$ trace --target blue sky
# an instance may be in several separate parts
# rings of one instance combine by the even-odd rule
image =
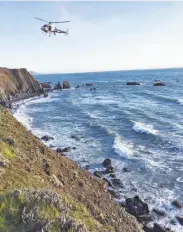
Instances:
[[[183,2],[0,2],[0,44],[1,50],[0,66],[12,68],[17,68],[24,67],[30,70],[42,73],[77,72],[112,70],[139,69],[144,69],[174,67],[183,67]],[[43,34],[40,29],[43,23],[34,19],[34,17],[39,17],[49,21],[70,20],[70,23],[57,25],[57,27],[64,30],[69,28],[70,36],[59,35],[50,37]]]

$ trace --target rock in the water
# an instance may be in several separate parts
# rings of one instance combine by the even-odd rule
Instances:
[[[166,215],[167,214],[163,211],[157,209],[153,209],[153,212],[157,214],[158,216],[165,217]]]
[[[48,97],[48,93],[46,91],[44,94],[44,97]]]
[[[113,178],[115,179],[111,179],[111,181],[114,186],[124,188],[124,186],[120,179],[119,179]]]
[[[120,193],[115,191],[111,189],[108,189],[108,191],[114,198],[119,199],[121,198]]]
[[[92,174],[95,174],[93,175],[99,178],[103,177],[102,176],[102,172],[98,171],[96,171]]]
[[[130,170],[126,167],[122,169],[124,170],[122,171],[126,172],[130,172]]]
[[[46,135],[42,137],[41,140],[47,141],[52,140],[54,140],[54,138],[50,136]]]
[[[125,207],[126,211],[138,218],[140,216],[149,214],[149,210],[148,205],[141,200],[138,196],[133,197],[135,198],[130,198],[126,199],[126,205]]]
[[[105,172],[107,174],[114,173],[114,168],[112,166],[108,166]]]
[[[110,173],[110,177],[112,178],[116,178],[116,175],[114,173]]]
[[[56,149],[56,152],[58,153],[67,152],[68,152],[72,149],[69,147],[67,147],[63,149],[59,148]]]
[[[172,202],[172,206],[173,205],[178,208],[183,208],[183,205],[179,202],[175,200],[175,201]]]
[[[93,84],[91,83],[87,83],[86,86],[93,86]]]
[[[152,85],[154,86],[164,86],[166,85],[162,82],[157,82]]]
[[[63,84],[63,89],[70,89],[71,88],[68,82],[66,81],[64,81]]]
[[[179,223],[183,226],[183,217],[176,217]]]
[[[128,82],[125,84],[130,85],[140,85],[140,83],[136,82]]]
[[[71,138],[76,140],[77,141],[81,140],[77,137],[78,136],[73,135],[72,134]]]
[[[103,161],[103,165],[105,168],[109,168],[107,167],[111,166],[111,160],[108,158]]]
[[[156,223],[155,223],[153,228],[153,232],[167,232],[167,230],[161,226]]]
[[[61,90],[62,90],[62,86],[60,82],[59,82],[55,85],[54,89]]]
[[[51,86],[49,82],[43,82],[45,83],[40,83],[42,87],[43,88],[47,89],[51,88]]]

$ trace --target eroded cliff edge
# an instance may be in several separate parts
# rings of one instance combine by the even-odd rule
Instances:
[[[24,68],[18,69],[12,69],[4,68],[0,67],[0,102],[6,102],[10,100],[24,98],[24,97],[28,97],[32,95],[35,95],[41,92],[42,90],[40,83],[25,69]]]

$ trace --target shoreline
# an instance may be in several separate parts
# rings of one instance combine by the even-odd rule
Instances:
[[[103,161],[104,170],[102,171],[95,170],[93,174],[90,172],[91,175],[96,176],[96,177],[105,181],[107,185],[106,190],[110,193],[112,198],[114,198],[115,202],[119,205],[125,208],[125,200],[121,201],[119,198],[117,189],[113,186],[122,187],[123,187],[123,183],[115,176],[114,168],[113,167],[110,159],[107,159]],[[144,224],[144,229],[149,232],[150,231],[155,232],[155,229],[149,229],[154,227],[152,225],[154,225],[162,231],[170,231],[156,224],[154,220],[152,220],[151,216],[150,216],[148,207],[145,202],[141,201],[141,200],[138,196],[140,195],[136,194],[138,195],[132,199],[132,203],[131,207],[135,206],[137,207],[139,212],[137,214],[133,212],[133,209],[128,209],[130,214],[134,215],[139,222],[140,223]],[[153,211],[155,212],[155,214],[161,218],[161,214],[163,214],[163,212],[157,209]],[[83,170],[88,170],[90,165],[86,165],[86,168],[83,168],[79,167]],[[52,149],[49,145],[45,144],[47,147],[55,151],[57,150],[54,149],[58,148]],[[147,220],[148,221],[152,222],[149,225],[151,225],[150,228],[147,224]],[[109,181],[109,178],[106,178],[106,175],[111,177]],[[76,163],[75,161],[67,157],[67,154],[66,157]],[[108,161],[108,165],[104,164]],[[128,172],[127,168],[124,172]],[[57,152],[59,156],[60,153],[61,152]],[[40,137],[39,136],[40,141],[42,141]],[[127,200],[129,199],[126,196]],[[145,210],[145,211],[142,210],[146,209]],[[145,212],[146,216],[144,214]],[[140,206],[142,205],[143,207]]]

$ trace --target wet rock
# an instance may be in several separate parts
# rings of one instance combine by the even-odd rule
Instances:
[[[54,140],[54,138],[50,136],[46,135],[42,137],[41,136],[41,140],[47,141],[52,140]]]
[[[153,232],[153,228],[147,225],[144,225],[143,228],[144,231],[147,232]]]
[[[122,169],[124,170],[122,171],[126,172],[130,172],[130,170],[126,167]]]
[[[76,150],[76,147],[72,147],[73,150]]]
[[[114,173],[110,173],[110,177],[112,178],[116,178],[116,175]]]
[[[113,178],[115,179],[111,179],[112,185],[115,185],[113,186],[124,188],[124,186],[120,179]]]
[[[80,88],[80,86],[78,84],[75,88],[78,89],[76,88]]]
[[[86,165],[85,168],[85,170],[89,170],[90,169],[90,165]]]
[[[56,149],[56,152],[58,153],[67,152],[68,152],[72,149],[69,147],[67,147],[63,149],[59,148]]]
[[[126,199],[126,208],[125,206],[126,211],[138,218],[140,216],[149,214],[149,209],[147,204],[142,201],[139,197],[140,196],[135,196],[134,198],[130,198]]]
[[[92,174],[95,174],[93,175],[99,178],[103,177],[102,176],[102,172],[100,171],[96,171]]]
[[[56,146],[51,145],[48,147],[53,148]]]
[[[183,217],[176,217],[179,223],[183,226]]]
[[[120,193],[115,191],[116,190],[108,189],[108,191],[114,198],[119,199],[121,198]]]
[[[140,85],[140,83],[136,82],[128,82],[125,84],[130,85]]]
[[[157,215],[161,217],[165,217],[166,215],[167,214],[163,211],[157,209],[153,209],[153,212],[157,214]]]
[[[80,141],[80,140],[77,136],[73,135],[72,134],[71,138],[77,140],[75,141]]]
[[[62,86],[60,82],[59,82],[55,85],[54,89],[58,90],[62,90]]]
[[[51,88],[51,86],[49,82],[43,82],[45,83],[40,83],[42,87],[43,88],[47,89]]]
[[[152,85],[154,86],[164,86],[166,85],[162,82],[157,82]]]
[[[44,94],[45,99],[47,96],[48,98],[48,93],[46,91]]]
[[[68,82],[66,81],[64,81],[63,84],[63,89],[70,89],[71,88]]]
[[[176,200],[172,202],[172,206],[173,205],[178,208],[183,208],[183,205],[179,202]]]
[[[103,165],[105,168],[109,168],[107,167],[111,166],[111,159],[108,158],[103,161]]]
[[[108,166],[105,172],[107,174],[114,173],[114,168],[112,166]]]
[[[93,84],[91,83],[87,83],[86,86],[93,86]]]
[[[167,230],[161,226],[156,223],[155,223],[153,228],[153,232],[167,232]]]

